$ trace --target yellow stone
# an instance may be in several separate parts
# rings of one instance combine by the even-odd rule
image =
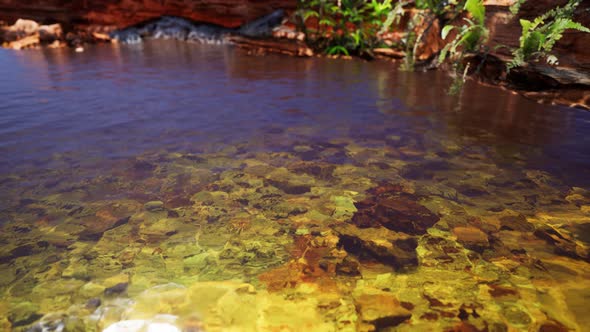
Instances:
[[[107,288],[112,287],[118,284],[123,283],[129,283],[129,275],[125,274],[119,274],[114,276],[113,276],[104,280],[103,285]]]

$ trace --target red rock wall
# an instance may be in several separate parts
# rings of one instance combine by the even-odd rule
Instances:
[[[25,18],[47,23],[57,22],[71,24],[112,25],[118,27],[123,27],[135,24],[145,20],[163,15],[177,15],[200,21],[210,22],[230,27],[234,27],[280,8],[289,10],[294,9],[296,4],[296,0],[239,0],[235,1],[227,0],[73,0],[0,0],[0,19],[10,23],[19,18]]]

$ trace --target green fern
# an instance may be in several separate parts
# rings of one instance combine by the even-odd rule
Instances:
[[[512,69],[523,65],[528,61],[541,57],[545,57],[548,63],[553,64],[557,63],[557,58],[550,54],[556,43],[563,37],[563,33],[567,30],[575,30],[590,33],[590,29],[572,20],[573,15],[576,8],[581,2],[581,0],[571,0],[563,7],[557,7],[531,21],[524,19],[520,20],[522,32],[519,42],[519,48],[513,50],[513,59],[507,65],[508,72]]]
[[[403,7],[409,3],[405,1],[398,1],[396,5],[391,9],[387,15],[386,20],[384,21],[379,34],[382,34],[388,31],[391,26],[399,24],[405,12]]]
[[[306,43],[315,50],[322,51],[328,54],[351,54],[372,56],[371,50],[380,44],[379,31],[386,31],[390,26],[384,27],[384,22],[393,9],[392,0],[298,0],[296,13],[297,25],[298,29],[306,35]],[[310,28],[305,24],[308,19],[313,19],[318,23],[316,28]]]
[[[509,9],[512,14],[515,15],[519,12],[520,8],[527,0],[516,0],[514,4],[511,5]]]

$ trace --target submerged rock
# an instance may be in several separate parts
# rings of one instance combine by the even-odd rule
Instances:
[[[26,244],[17,247],[7,252],[0,252],[0,264],[9,262],[17,258],[22,257],[29,256],[39,252],[41,249],[34,245],[30,244]]]
[[[306,174],[317,178],[321,180],[329,180],[333,179],[333,173],[336,167],[336,166],[328,163],[320,162],[310,162],[302,161],[289,165],[288,169],[294,173],[299,174]]]
[[[344,224],[334,227],[334,230],[339,237],[339,245],[343,246],[346,251],[357,256],[362,259],[374,259],[383,264],[391,266],[397,269],[401,269],[418,266],[418,260],[416,251],[417,241],[415,238],[402,233],[397,233],[384,228],[361,228],[348,224]]]
[[[394,231],[415,235],[425,234],[428,228],[432,227],[435,223],[439,221],[439,217],[422,205],[418,204],[415,196],[401,192],[401,187],[387,185],[383,185],[375,188],[371,191],[374,195],[369,197],[362,201],[354,204],[358,210],[354,215],[351,222],[361,228],[382,226]]]
[[[355,276],[359,276],[360,274],[360,266],[359,262],[355,259],[349,256],[346,256],[342,261],[336,264],[336,272],[338,275]]]
[[[526,217],[520,214],[518,215],[513,215],[500,217],[500,230],[510,230],[524,232],[532,232],[536,229],[533,224],[527,221]]]
[[[28,325],[34,322],[43,316],[43,315],[38,312],[39,306],[30,302],[23,302],[12,306],[8,315],[8,319],[13,327],[23,326]]]
[[[152,201],[145,203],[145,205],[144,206],[147,211],[154,212],[162,211],[164,208],[164,203],[161,201]]]
[[[457,238],[457,242],[461,243],[464,247],[478,252],[481,252],[490,245],[487,234],[475,227],[456,227],[453,229],[453,233]]]
[[[555,254],[561,255],[590,262],[590,254],[587,248],[585,248],[577,244],[573,239],[550,226],[544,226],[537,229],[534,233],[535,236],[546,241],[549,245],[553,246]]]
[[[379,330],[396,326],[409,319],[412,315],[410,311],[403,307],[395,296],[391,293],[380,291],[381,290],[363,290],[364,292],[355,296],[355,305],[360,315],[361,320],[364,325],[373,325],[366,330]],[[360,330],[365,330],[361,325]]]
[[[104,295],[107,296],[114,296],[122,294],[126,292],[129,285],[129,284],[125,282],[126,283],[119,283],[111,287],[105,289],[104,291]]]

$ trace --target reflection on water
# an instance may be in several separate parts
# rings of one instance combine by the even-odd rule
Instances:
[[[0,329],[26,330],[31,324],[64,325],[67,331],[99,331],[114,322],[129,319],[154,319],[173,323],[185,331],[336,330],[583,330],[590,322],[584,313],[590,289],[588,238],[590,219],[590,113],[535,104],[512,93],[468,82],[461,96],[448,97],[449,78],[438,72],[412,73],[395,71],[389,63],[247,55],[227,47],[160,42],[129,46],[98,46],[79,55],[67,49],[0,53],[0,143]]]

